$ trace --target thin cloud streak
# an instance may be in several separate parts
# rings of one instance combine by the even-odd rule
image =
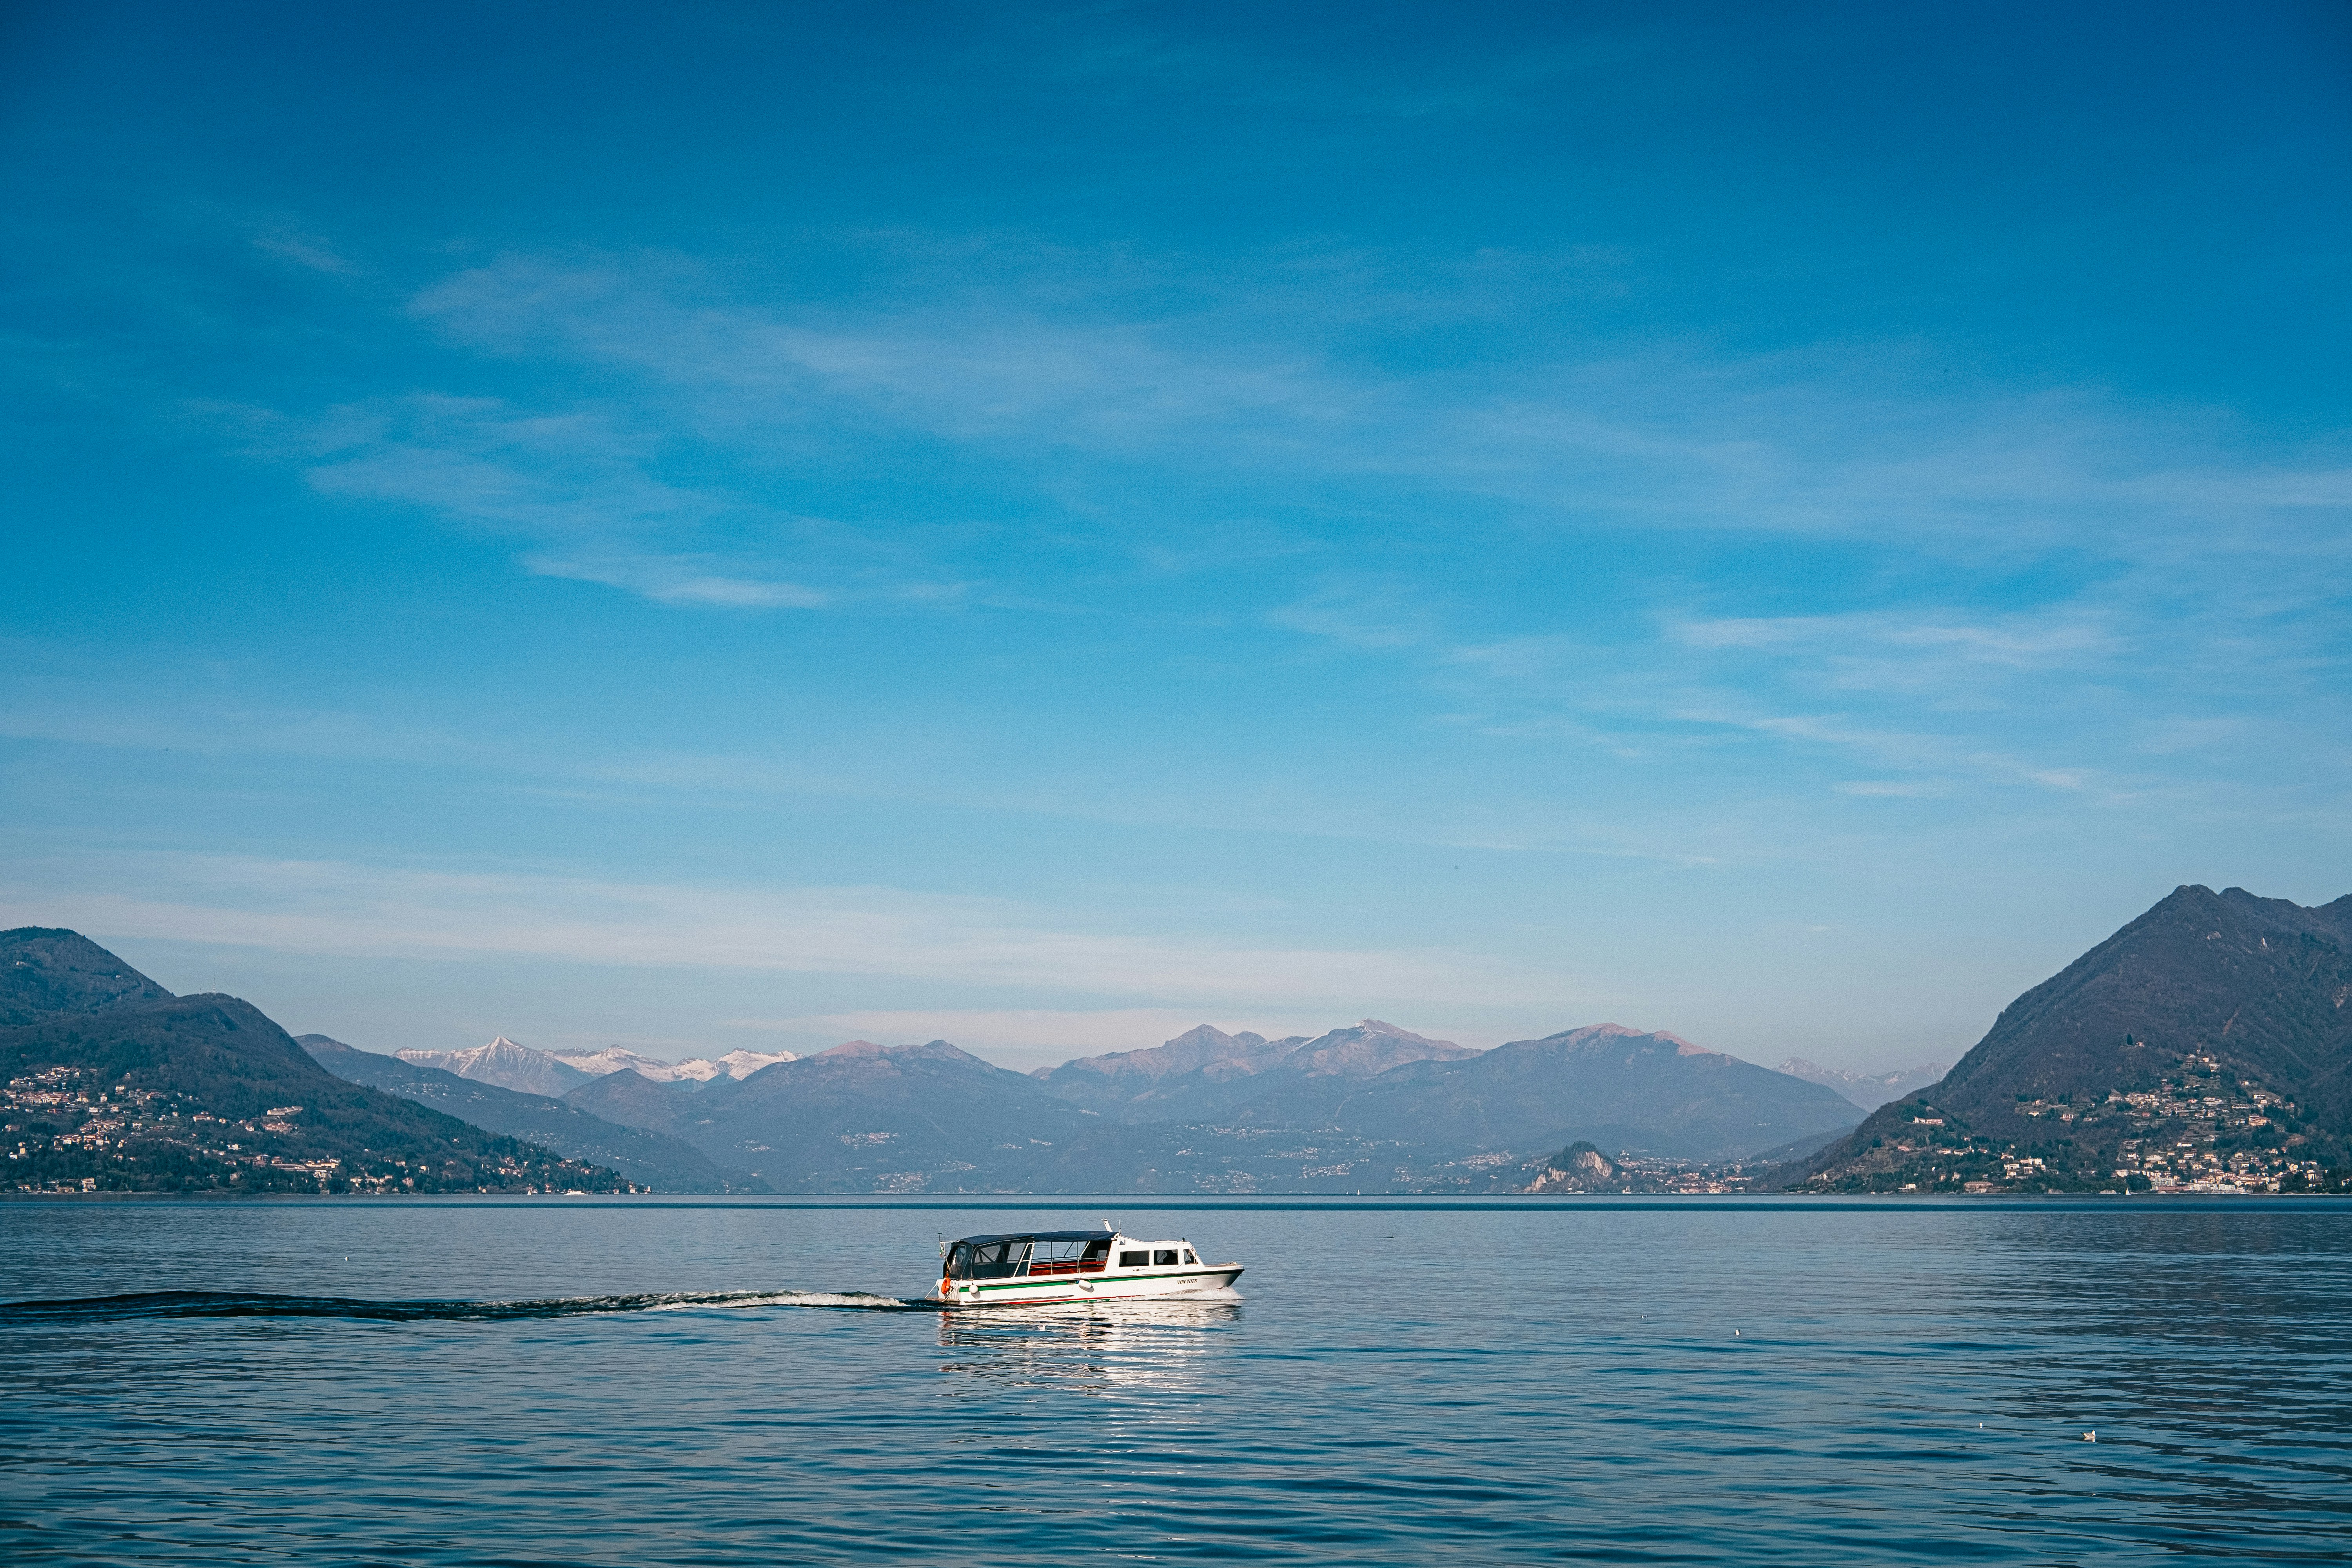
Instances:
[[[604,553],[568,557],[535,552],[521,558],[526,569],[538,575],[597,583],[631,591],[660,604],[740,609],[816,608],[828,603],[827,595],[794,584],[725,574],[722,558]]]
[[[1899,530],[1915,549],[2041,552],[2063,537],[2120,556],[2305,550],[2307,523],[2265,524],[2266,510],[2352,506],[2345,468],[2320,448],[2313,467],[2181,468],[2180,454],[2219,440],[2191,416],[2130,411],[2086,392],[1927,395],[1905,390],[1900,369],[1873,372],[1874,346],[1839,344],[1739,361],[1664,342],[1593,347],[1591,359],[1517,374],[1540,393],[1440,369],[1412,375],[1344,367],[1318,345],[1323,321],[1284,316],[1285,339],[1237,319],[1203,320],[1161,305],[1158,319],[1134,320],[1131,299],[1065,299],[1061,314],[1037,316],[1010,293],[886,310],[677,301],[672,295],[709,289],[677,259],[619,258],[588,268],[515,256],[456,276],[418,295],[413,310],[461,342],[486,351],[628,367],[711,416],[721,403],[733,421],[791,426],[839,418],[909,427],[961,443],[1017,442],[1259,472],[1271,466],[1360,478],[1410,476],[1462,496],[1502,498],[1648,527],[1853,538]],[[1126,318],[1087,321],[1087,306]]]
[[[521,568],[702,613],[1047,607],[1034,584],[1077,568],[1117,598],[1149,595],[1171,562],[1196,571],[1230,554],[1218,500],[1168,505],[1147,523],[1118,500],[1168,475],[1273,499],[1338,486],[1334,521],[1256,521],[1238,535],[1292,592],[1260,609],[1260,625],[1370,657],[1420,657],[1424,683],[1467,695],[1465,720],[1492,733],[1583,731],[1621,758],[1717,726],[1853,749],[1867,762],[2074,789],[2101,771],[2063,749],[2091,740],[2095,724],[1988,739],[1983,724],[2058,680],[2151,685],[2142,647],[2204,645],[2202,663],[2338,675],[2352,654],[2336,630],[2352,589],[2352,530],[2314,530],[2312,512],[2352,507],[2352,473],[2319,442],[2305,467],[2221,459],[2221,433],[2178,411],[2134,412],[2083,392],[1920,395],[1853,344],[1739,360],[1678,343],[1594,345],[1587,359],[1487,385],[1454,369],[1382,373],[1328,353],[1312,311],[1254,325],[1245,306],[1207,316],[1163,302],[1139,316],[1131,278],[1088,296],[1087,256],[967,239],[1006,269],[993,283],[885,309],[731,299],[689,259],[635,255],[572,263],[519,254],[454,274],[413,297],[410,312],[465,352],[632,377],[634,396],[532,409],[479,398],[415,395],[261,424],[322,495],[420,508],[457,527],[515,539]],[[1413,576],[1409,514],[1434,511],[1459,547],[1501,526],[1496,509],[1531,509],[1533,526],[1836,540],[1974,570],[2071,555],[2106,565],[2106,579],[2041,610],[1989,616],[1945,593],[1922,605],[1771,617],[1657,603],[1640,679],[1601,667],[1528,711],[1536,683],[1505,675],[1528,638],[1465,637],[1463,613]],[[987,534],[863,530],[806,515],[799,475],[877,444],[936,443],[995,463],[1000,489],[977,508],[1063,513],[1055,528],[1023,527],[1034,561],[972,547]],[[1894,723],[1845,704],[1899,693],[1929,705],[1938,741],[1916,742],[1916,708]],[[1328,568],[1370,548],[1371,569],[1350,578]],[[1187,280],[1160,270],[1155,293],[1181,301]]]
[[[507,731],[475,734],[380,712],[297,709],[229,698],[193,686],[159,694],[152,669],[126,679],[36,678],[0,700],[0,737],[126,752],[240,758],[257,755],[328,763],[385,763],[494,777],[518,794],[587,797],[616,795],[670,801],[833,799],[918,804],[958,811],[1151,829],[1211,830],[1359,843],[1696,864],[1718,858],[1685,851],[1664,824],[1644,833],[1595,819],[1565,831],[1554,813],[1538,821],[1483,827],[1339,802],[1296,789],[1278,793],[1259,789],[1239,801],[1128,780],[1089,787],[1066,779],[1011,779],[991,784],[953,769],[908,769],[898,752],[878,763],[840,758],[822,766],[802,752],[580,750],[559,736],[538,736],[523,746]]]
[[[584,265],[520,256],[457,273],[414,296],[411,311],[467,353],[627,377],[632,395],[552,405],[424,394],[248,421],[256,448],[300,465],[321,495],[421,508],[458,527],[516,540],[522,568],[704,614],[842,613],[880,605],[1045,614],[1058,597],[1028,590],[1082,563],[1099,615],[1156,593],[1171,563],[1199,572],[1227,554],[1222,508],[1190,500],[1143,524],[1097,496],[1108,472],[1130,493],[1183,469],[1239,489],[1310,481],[1341,499],[1323,516],[1274,506],[1238,531],[1265,603],[1245,616],[1258,628],[1393,667],[1437,700],[1424,724],[1558,742],[1628,765],[1756,747],[1900,773],[1927,795],[2023,789],[2121,805],[2188,792],[2252,803],[2218,751],[2169,742],[2223,717],[2275,731],[2285,709],[2341,717],[2352,533],[2311,525],[2352,496],[2324,440],[2299,468],[2269,453],[2229,463],[2219,434],[2181,411],[2134,411],[2084,393],[1909,395],[1899,373],[1842,374],[1867,357],[1856,344],[1738,360],[1685,343],[1612,345],[1504,386],[1446,367],[1409,374],[1329,353],[1311,310],[1270,324],[1239,308],[1186,315],[1181,271],[1152,276],[1161,303],[1138,315],[1132,279],[1088,294],[1086,254],[1000,246],[996,280],[886,309],[730,298],[688,260],[623,256]],[[1906,569],[2082,560],[2041,608],[1986,610],[1965,585],[1912,584],[1902,605],[1759,616],[1655,584],[1643,617],[1599,640],[1477,626],[1481,607],[1417,573],[1415,531],[1439,527],[1453,555],[1497,537],[1493,501],[1538,509],[1517,531],[1613,527],[1869,541]],[[1023,526],[1029,561],[965,545],[987,531],[864,531],[808,514],[794,474],[871,441],[929,440],[1007,464],[1006,507],[1026,483],[1069,514],[1053,527]],[[1373,840],[1418,841],[1379,815],[1327,806],[1291,815],[1218,807],[1219,820]],[[1614,854],[1534,822],[1441,824],[1433,842]],[[1132,795],[1110,803],[1025,786],[1003,807],[1117,820],[1182,818]],[[775,768],[757,758],[699,758],[685,766],[749,780]],[[877,779],[783,784],[880,797],[900,787]],[[1723,858],[1671,843],[1643,851],[1684,865]],[[652,779],[661,763],[621,758],[614,775]],[[782,473],[742,466],[772,447]],[[2243,712],[2259,691],[2283,713]]]
[[[1357,1000],[1561,1006],[1574,998],[1564,980],[1480,955],[1435,950],[1350,952],[1248,947],[1179,936],[1057,929],[1045,912],[1012,900],[868,888],[751,889],[627,883],[546,875],[440,872],[226,857],[155,856],[80,867],[47,885],[23,872],[7,891],[8,917],[114,936],[207,942],[293,953],[449,960],[495,956],[643,968],[746,970],[815,975],[861,975],[1207,1005],[1357,1005]]]

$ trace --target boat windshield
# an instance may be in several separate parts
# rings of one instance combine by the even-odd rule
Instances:
[[[951,1251],[947,1270],[950,1278],[987,1279],[1011,1278],[1018,1271],[1026,1251],[1026,1242],[1011,1239],[1000,1239],[982,1243],[959,1242]]]

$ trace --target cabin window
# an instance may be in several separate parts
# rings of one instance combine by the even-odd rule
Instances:
[[[1025,1243],[1015,1241],[997,1241],[978,1246],[971,1250],[969,1279],[1008,1279],[1017,1272],[1025,1250]]]
[[[1175,1249],[1160,1249],[1154,1256],[1154,1266],[1164,1267],[1176,1266],[1179,1255]]]
[[[1149,1266],[1150,1255],[1148,1250],[1132,1250],[1119,1253],[1119,1266],[1123,1268],[1136,1268]]]
[[[1187,1265],[1198,1266],[1199,1260],[1191,1249],[1187,1248],[1184,1252],[1184,1261]]]
[[[1098,1272],[1108,1267],[1110,1259],[1110,1240],[1108,1237],[1093,1239],[1035,1240],[1024,1272],[1031,1277],[1055,1276]]]

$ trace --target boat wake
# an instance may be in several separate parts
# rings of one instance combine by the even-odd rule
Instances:
[[[205,1318],[318,1318],[394,1321],[467,1321],[527,1320],[644,1311],[759,1308],[804,1308],[898,1311],[936,1311],[938,1305],[868,1292],[777,1291],[610,1295],[520,1300],[384,1300],[205,1291],[152,1291],[79,1299],[0,1302],[0,1327],[152,1319]]]

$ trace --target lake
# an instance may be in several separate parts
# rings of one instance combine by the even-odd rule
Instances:
[[[1777,1200],[598,1200],[0,1201],[0,1556],[17,1563],[688,1564],[1046,1561],[1339,1563],[2322,1563],[2352,1554],[2352,1204],[2337,1200],[1797,1201]],[[1102,1221],[1247,1264],[1235,1300],[951,1314],[898,1305],[929,1285],[940,1237]]]

